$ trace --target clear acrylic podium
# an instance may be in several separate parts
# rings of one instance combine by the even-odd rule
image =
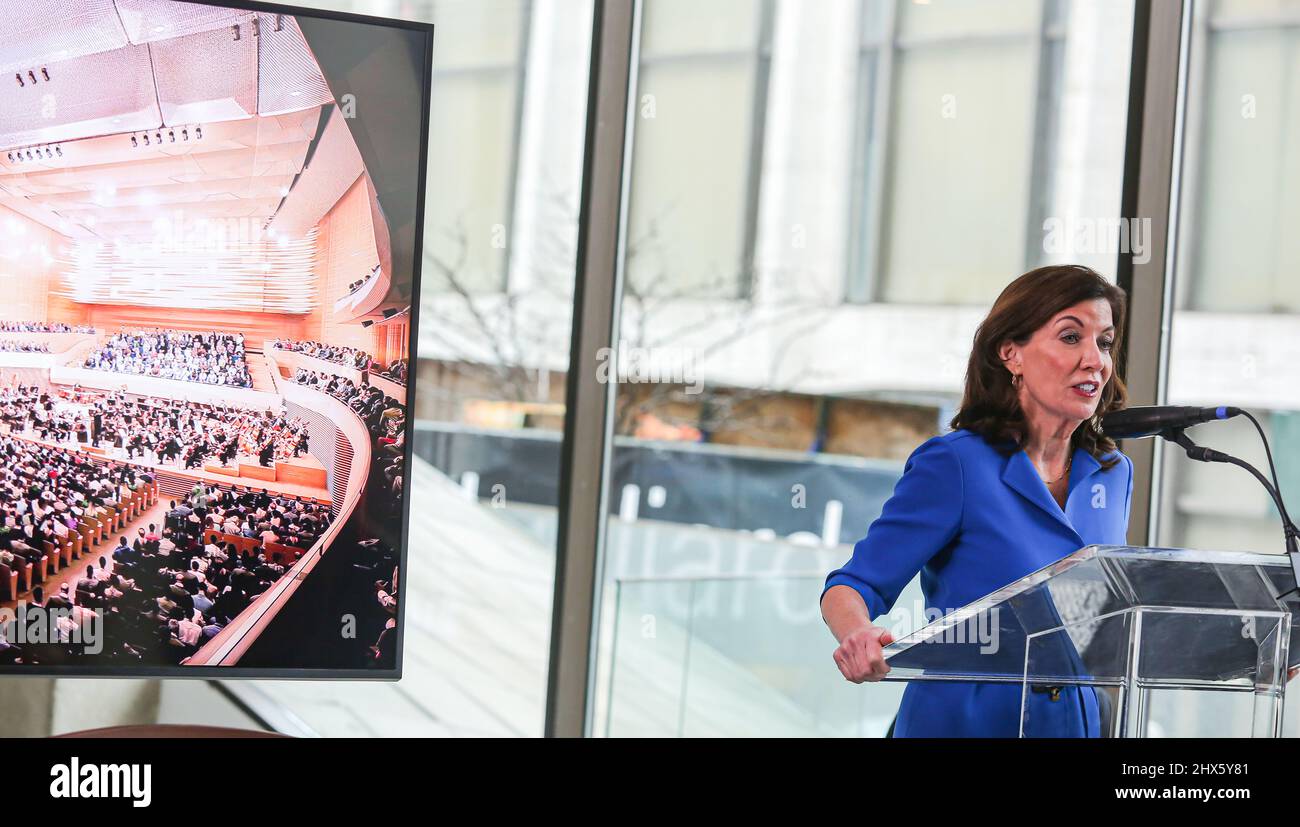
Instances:
[[[924,627],[884,648],[891,671],[886,679],[1003,682],[1021,683],[1021,736],[1028,693],[1071,685],[1092,685],[1112,700],[1109,729],[1111,737],[1142,737],[1146,734],[1150,690],[1173,689],[1253,693],[1252,731],[1251,737],[1278,737],[1281,733],[1287,671],[1300,653],[1300,623],[1293,622],[1300,600],[1292,590],[1297,586],[1287,556],[1256,553],[1092,545],[1082,549]]]

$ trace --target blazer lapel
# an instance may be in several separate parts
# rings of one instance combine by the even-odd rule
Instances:
[[[1099,461],[1086,451],[1082,449],[1076,449],[1073,457],[1071,474],[1067,496],[1067,504],[1075,489],[1086,481],[1091,475],[1099,470],[1101,466]]]
[[[1007,462],[1001,477],[1002,481],[1031,503],[1041,509],[1077,537],[1082,546],[1082,538],[1053,497],[1025,452],[1021,449],[1011,456]],[[1076,488],[1099,467],[1099,463],[1085,451],[1076,448],[1072,461],[1070,481],[1067,496],[1067,503]]]

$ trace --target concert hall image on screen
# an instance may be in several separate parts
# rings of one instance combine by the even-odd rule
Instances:
[[[0,15],[0,523],[0,673],[399,677],[411,404],[412,307],[416,307],[432,27],[287,9],[280,12],[161,0],[32,0]]]

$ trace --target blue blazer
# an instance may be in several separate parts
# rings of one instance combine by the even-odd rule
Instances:
[[[836,585],[849,585],[861,594],[873,620],[887,614],[905,587],[919,571],[927,610],[945,614],[970,603],[1089,544],[1125,544],[1132,494],[1132,461],[1117,451],[1120,463],[1104,472],[1099,461],[1080,448],[1074,452],[1065,509],[1059,507],[1023,449],[1007,458],[978,434],[960,430],[927,440],[911,454],[893,493],[863,539],[855,544],[851,560],[828,576],[824,590]],[[1017,684],[942,682],[910,682],[904,693],[895,727],[895,737],[1018,737],[1022,688]],[[1041,737],[1100,737],[1097,697],[1090,687],[1066,687],[1055,702],[1047,693],[1029,693],[1025,735]]]

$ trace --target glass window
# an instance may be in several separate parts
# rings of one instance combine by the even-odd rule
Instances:
[[[765,70],[764,16],[772,14],[769,0],[735,0],[704,4],[675,0],[654,0],[643,5],[640,61],[637,88],[629,242],[633,252],[627,261],[626,289],[638,293],[708,296],[733,296],[745,293],[749,284],[747,245],[752,243],[756,183],[753,170],[762,148],[753,126],[763,120]]]
[[[1112,273],[1117,251],[1046,243],[1046,217],[1118,220],[1132,2],[871,2],[780,4],[771,20],[764,117],[750,122],[720,90],[740,82],[742,59],[692,60],[690,87],[716,120],[664,117],[674,101],[658,100],[658,118],[635,117],[627,289],[621,309],[621,338],[610,373],[617,381],[608,529],[603,553],[593,725],[595,735],[883,735],[903,689],[898,683],[862,688],[843,681],[830,658],[835,645],[820,616],[818,599],[826,573],[843,562],[888,498],[910,453],[952,418],[975,325],[1004,285],[1040,260],[1084,261]],[[694,204],[707,237],[676,226],[661,239],[677,244],[678,261],[706,270],[735,244],[745,212],[738,184],[722,186],[719,159],[741,159],[761,145],[752,248],[730,255],[754,260],[748,293],[682,294],[671,262],[639,281],[648,202]],[[736,13],[707,4],[681,5],[650,0],[643,28],[642,94],[658,84],[652,39],[661,29],[713,41]],[[901,632],[925,621],[919,585],[911,584],[886,622]],[[881,262],[883,280],[870,291],[861,289],[855,256]],[[943,118],[947,94],[955,95],[955,119]]]
[[[1294,229],[1300,219],[1300,194],[1289,184],[1300,170],[1300,88],[1292,80],[1300,71],[1300,19],[1293,4],[1269,2],[1204,2],[1196,5],[1190,62],[1175,281],[1179,301],[1172,316],[1167,399],[1170,404],[1233,405],[1249,409],[1265,426],[1288,509],[1300,511],[1300,430],[1300,290],[1293,272],[1300,248]],[[1241,469],[1193,462],[1179,448],[1164,447],[1158,537],[1163,545],[1283,552],[1281,523],[1267,492]],[[1242,458],[1267,474],[1267,461],[1256,430],[1244,418],[1201,426],[1190,434],[1196,441]]]
[[[1300,171],[1300,85],[1293,80],[1300,74],[1300,23],[1294,4],[1265,2],[1201,3],[1197,6],[1192,97],[1189,101],[1179,272],[1181,308],[1218,313],[1300,313],[1300,280],[1295,279],[1293,263],[1300,257],[1300,237],[1291,229],[1300,224],[1300,203],[1292,185]]]
[[[1208,0],[1194,4],[1177,228],[1166,403],[1203,406],[1232,405],[1248,409],[1259,420],[1270,445],[1287,508],[1294,515],[1300,507],[1300,294],[1293,267],[1300,250],[1293,228],[1300,219],[1300,194],[1287,184],[1300,174],[1300,95],[1293,80],[1300,71],[1300,22],[1295,5],[1281,0]],[[1280,518],[1268,493],[1243,468],[1194,462],[1178,447],[1163,443],[1160,452],[1156,545],[1279,553],[1285,550]],[[1185,736],[1214,737],[1246,731],[1252,715],[1251,700],[1226,693],[1191,692],[1153,720]],[[1205,424],[1189,431],[1192,440],[1247,461],[1268,475],[1268,463],[1259,435],[1247,419]],[[1300,732],[1294,715],[1284,717],[1287,736]]]
[[[1113,0],[1090,4],[1060,0],[1000,0],[996,2],[940,0],[926,4],[869,2],[863,14],[858,100],[860,106],[853,197],[854,235],[846,294],[851,301],[981,305],[1005,281],[1001,274],[1051,263],[1078,262],[1109,273],[1119,246],[1097,231],[1115,223],[1121,178],[1111,173],[1123,164],[1125,125],[1122,107],[1096,105],[1096,101],[1127,97],[1130,3]]]
[[[1030,34],[1036,27],[1044,5],[1036,0],[933,0],[924,3],[908,2],[899,4],[900,19],[899,34],[903,37],[978,37],[982,35],[1004,35],[1010,30]]]
[[[510,232],[514,225],[513,202],[520,100],[526,56],[530,2],[526,0],[491,0],[469,3],[458,0],[438,0],[428,6],[429,19],[444,24],[435,37],[431,124],[474,124],[474,129],[431,129],[427,191],[425,249],[427,279],[424,284],[427,291],[483,292],[503,290],[509,266]]]
[[[897,58],[897,102],[893,112],[891,180],[883,259],[884,290],[887,300],[900,302],[975,303],[1008,272],[1023,269],[1030,169],[1033,152],[1034,53],[1029,41],[1003,44],[948,44],[905,51]],[[997,218],[995,222],[971,221],[978,214]]]

